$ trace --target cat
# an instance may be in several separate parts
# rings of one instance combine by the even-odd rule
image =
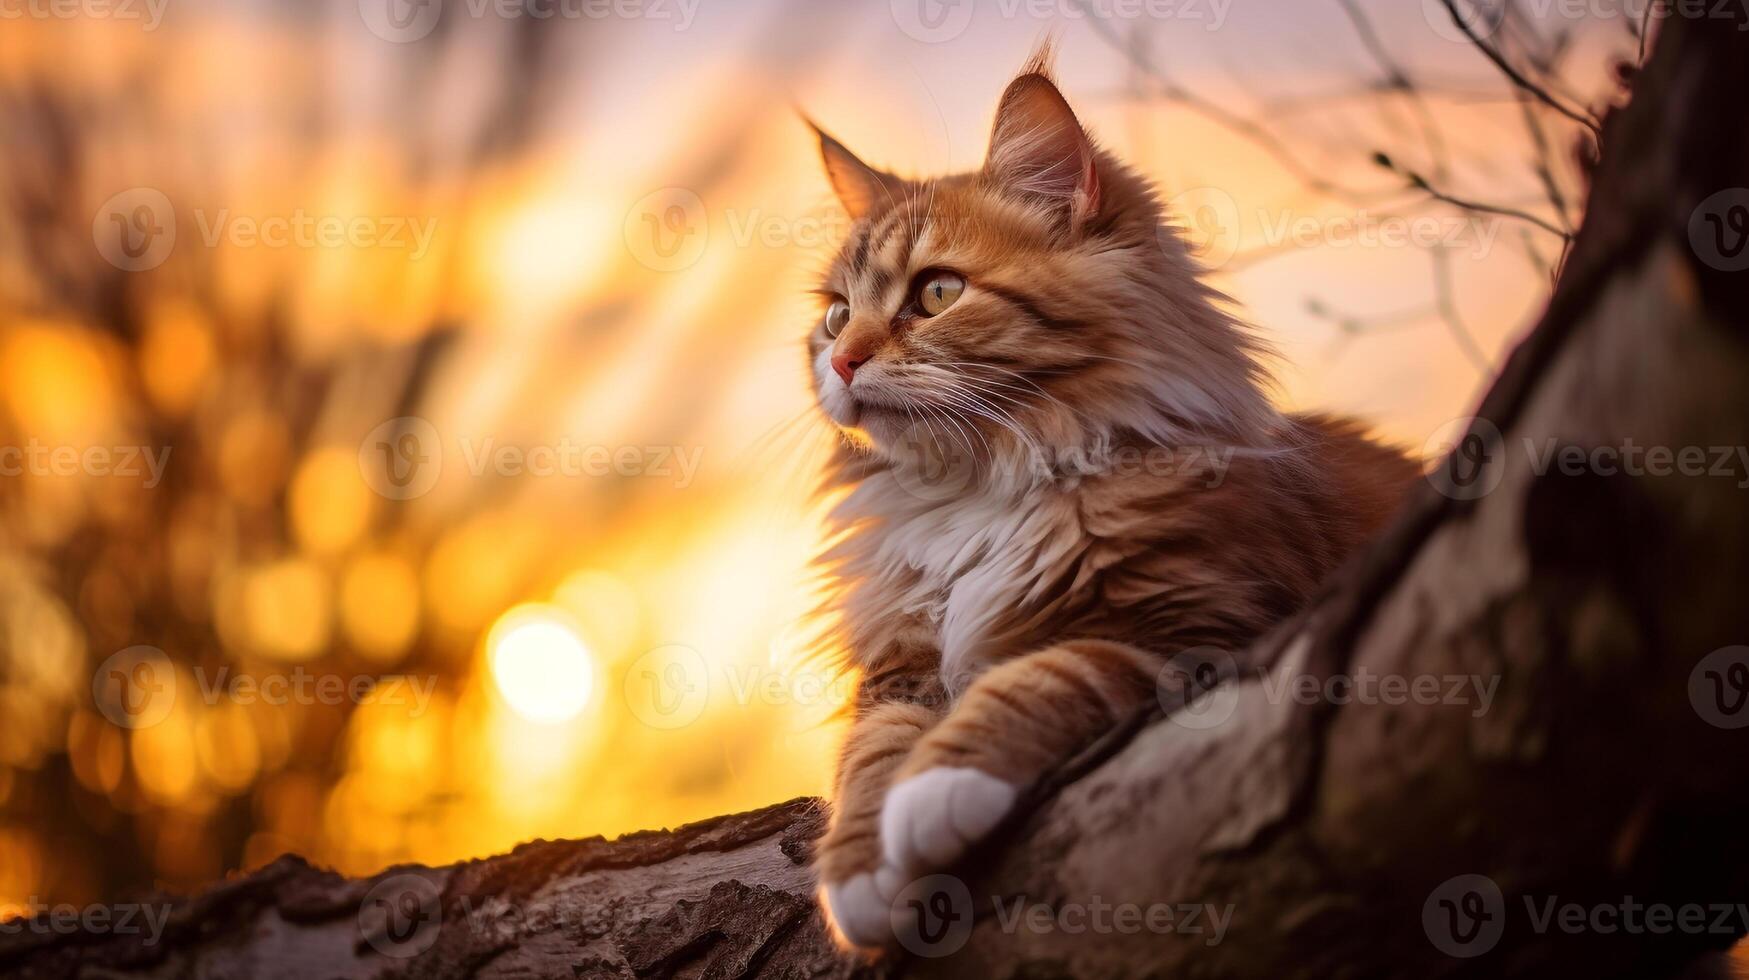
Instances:
[[[852,223],[819,291],[824,311],[806,341],[818,405],[845,436],[827,468],[834,538],[820,562],[831,584],[834,642],[860,677],[835,782],[832,820],[812,859],[828,917],[842,941],[870,949],[892,944],[895,893],[912,879],[947,868],[1006,815],[1023,788],[1155,697],[1160,670],[1190,647],[1237,651],[1305,604],[1318,584],[1385,521],[1421,468],[1347,419],[1281,413],[1270,401],[1265,346],[1225,309],[1144,179],[1091,141],[1052,78],[1046,44],[1001,95],[983,168],[971,173],[913,181],[870,167],[816,126],[827,178]]]

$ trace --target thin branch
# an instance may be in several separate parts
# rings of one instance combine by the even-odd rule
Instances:
[[[1383,74],[1378,86],[1381,91],[1397,93],[1407,102],[1416,118],[1433,164],[1436,177],[1443,178],[1448,170],[1449,157],[1443,136],[1418,86],[1403,65],[1391,56],[1368,16],[1359,7],[1355,0],[1338,0],[1364,48]]]
[[[1384,152],[1377,152],[1374,157],[1375,163],[1404,177],[1411,185],[1438,200],[1465,210],[1512,218],[1530,223],[1564,240],[1572,238],[1570,234],[1547,220],[1521,209],[1462,198],[1434,186],[1422,175],[1402,167]]]
[[[1533,151],[1533,167],[1549,201],[1562,226],[1570,235],[1574,230],[1574,225],[1568,212],[1568,203],[1553,170],[1553,157],[1546,133],[1538,116],[1533,102],[1527,93],[1515,88],[1526,129],[1532,141]]]
[[[1649,0],[1642,14],[1638,34],[1638,51],[1635,65],[1644,67],[1647,51],[1647,41],[1649,34],[1651,16],[1661,0]]]
[[[1334,182],[1300,160],[1279,138],[1255,121],[1235,114],[1183,87],[1123,40],[1105,20],[1086,11],[1084,0],[1075,0],[1090,28],[1113,49],[1152,79],[1166,98],[1179,103],[1249,141],[1269,155],[1307,187],[1317,192],[1356,204],[1372,203],[1379,193],[1350,187]]]
[[[1497,50],[1480,36],[1457,9],[1456,0],[1441,0],[1450,16],[1461,32],[1510,80],[1564,116],[1584,126],[1596,137],[1601,137],[1601,126],[1597,119],[1588,112],[1571,108],[1515,67]]]

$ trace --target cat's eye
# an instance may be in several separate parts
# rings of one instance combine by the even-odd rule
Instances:
[[[955,303],[965,291],[965,281],[960,275],[946,271],[937,271],[925,274],[918,288],[916,299],[917,305],[924,315],[932,317],[939,314]]]
[[[829,338],[836,338],[847,324],[850,317],[850,310],[847,302],[842,299],[834,299],[826,311],[824,322],[824,328]]]

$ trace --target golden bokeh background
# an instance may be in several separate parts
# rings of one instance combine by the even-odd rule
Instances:
[[[531,838],[615,834],[826,791],[845,685],[811,649],[809,557],[821,543],[811,478],[831,436],[812,412],[799,341],[816,311],[804,291],[843,230],[798,106],[872,161],[910,173],[976,166],[997,93],[1042,34],[1057,33],[1061,81],[1091,129],[1173,197],[1219,282],[1282,349],[1282,403],[1356,412],[1415,448],[1467,405],[1544,299],[1560,240],[1516,219],[1478,229],[1370,160],[1381,149],[1452,186],[1559,222],[1527,154],[1521,107],[1487,63],[1414,4],[1367,4],[1372,25],[1424,92],[1413,100],[1377,84],[1382,68],[1338,3],[1191,4],[1173,18],[1089,19],[1075,3],[981,5],[953,37],[920,37],[899,3],[665,2],[537,18],[466,0],[388,1],[413,21],[383,21],[375,0],[290,3],[140,0],[133,18],[87,11],[0,19],[0,446],[18,450],[0,488],[0,909],[195,888],[291,851],[351,874],[486,855]],[[1605,91],[1609,56],[1634,47],[1623,23],[1574,24],[1561,70],[1577,92]],[[1431,245],[1348,241],[1342,227],[1426,218],[1450,238]],[[1172,93],[1169,84],[1267,127],[1286,155]],[[1547,120],[1557,179],[1575,187],[1571,128]]]

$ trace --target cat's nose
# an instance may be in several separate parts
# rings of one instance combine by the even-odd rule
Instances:
[[[855,358],[847,353],[838,353],[831,360],[831,364],[834,370],[847,386],[852,383],[856,369],[868,362],[866,358]]]

